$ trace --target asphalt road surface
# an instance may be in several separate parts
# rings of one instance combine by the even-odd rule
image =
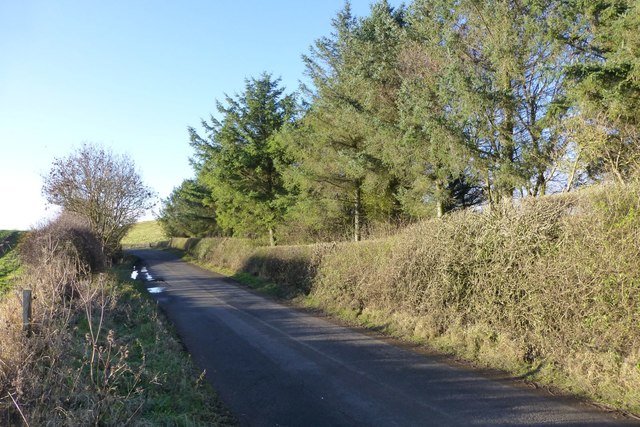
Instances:
[[[457,368],[434,357],[417,353],[356,330],[339,326],[327,319],[282,305],[254,293],[226,278],[182,261],[173,253],[153,250],[130,251],[141,258],[154,278],[163,280],[146,285],[163,288],[155,296],[177,329],[185,345],[200,368],[206,370],[208,379],[243,426],[461,426],[476,425],[509,426],[537,425],[592,426],[636,423],[603,412],[589,405],[565,398],[557,398],[545,392],[527,388],[508,379],[489,378],[469,369]]]

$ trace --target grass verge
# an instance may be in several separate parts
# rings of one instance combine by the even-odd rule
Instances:
[[[30,336],[26,336],[22,328],[22,303],[18,297],[20,292],[10,292],[0,300],[0,425],[105,425],[227,426],[236,425],[236,420],[223,406],[205,378],[206,373],[198,371],[167,321],[141,283],[130,280],[132,259],[107,271],[90,271],[79,255],[73,240],[68,240],[69,233],[59,231],[71,224],[30,232],[28,249],[22,249],[20,259],[35,259],[37,264],[25,264],[23,273],[14,285],[17,290],[28,286],[33,292],[33,313]]]
[[[113,330],[115,336],[119,336],[126,340],[125,345],[135,350],[130,352],[131,363],[140,367],[143,363],[147,374],[148,386],[145,395],[145,402],[141,409],[140,416],[137,422],[147,421],[152,425],[178,425],[190,426],[197,425],[208,426],[212,425],[225,426],[237,425],[235,419],[220,402],[215,392],[205,379],[206,372],[198,372],[189,355],[184,349],[175,331],[146,291],[142,282],[129,280],[133,259],[128,258],[126,263],[119,265],[114,269],[118,278],[118,310],[111,315],[105,324],[106,329]]]

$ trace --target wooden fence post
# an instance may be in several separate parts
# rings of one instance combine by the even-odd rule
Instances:
[[[23,289],[23,330],[28,338],[31,334],[31,330],[32,308],[32,291],[29,289]]]

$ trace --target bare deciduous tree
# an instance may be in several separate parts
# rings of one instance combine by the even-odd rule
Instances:
[[[122,239],[131,225],[148,209],[152,206],[153,192],[144,184],[131,159],[122,155],[116,155],[112,151],[96,145],[86,143],[80,148],[65,158],[56,158],[48,175],[44,176],[43,194],[49,203],[60,206],[65,211],[72,212],[86,218],[101,242],[105,255],[112,256],[118,251]]]

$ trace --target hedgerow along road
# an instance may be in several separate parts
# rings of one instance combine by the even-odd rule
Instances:
[[[570,426],[635,425],[635,420],[604,412],[588,404],[571,399],[555,397],[544,391],[531,389],[509,378],[500,378],[443,362],[441,357],[422,354],[392,344],[371,334],[340,326],[325,318],[281,304],[250,291],[232,280],[185,262],[171,252],[147,249],[130,251],[142,259],[149,272],[159,281],[147,284],[156,288],[154,296],[176,328],[184,344],[222,399],[243,425],[253,426],[444,426],[490,425],[494,426],[557,425]]]

